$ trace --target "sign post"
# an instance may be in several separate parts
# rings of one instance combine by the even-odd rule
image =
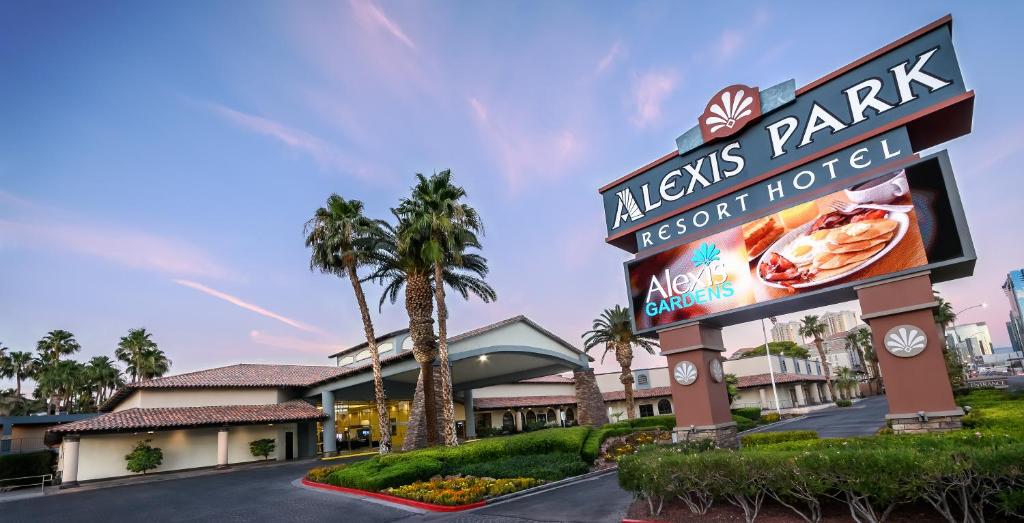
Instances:
[[[712,437],[724,445],[736,445],[724,380],[713,379],[721,373],[722,327],[859,298],[886,378],[894,431],[946,430],[960,422],[945,371],[936,363],[944,360],[932,315],[931,283],[972,275],[976,257],[946,151],[923,157],[917,152],[971,132],[974,95],[965,85],[952,41],[952,17],[946,16],[802,88],[791,79],[765,89],[736,84],[714,94],[694,126],[676,139],[676,150],[601,188],[609,243],[636,255],[623,264],[633,327],[638,334],[658,335],[670,366],[677,438]]]

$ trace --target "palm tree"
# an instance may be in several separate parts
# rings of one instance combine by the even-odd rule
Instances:
[[[149,350],[157,349],[158,345],[151,339],[151,333],[147,332],[145,328],[129,329],[128,335],[121,338],[114,352],[115,357],[122,362],[126,364],[127,370],[132,377],[132,382],[138,381],[142,377],[138,370],[143,367],[142,360],[143,355]]]
[[[471,247],[480,248],[476,234],[481,233],[483,228],[477,212],[470,206],[459,201],[467,195],[464,189],[452,183],[450,170],[444,170],[428,178],[419,173],[410,198],[402,199],[395,213],[406,226],[402,228],[403,234],[399,239],[400,248],[412,244],[417,245],[424,262],[433,265],[433,282],[443,281],[444,266],[449,260],[460,265],[464,251]],[[438,324],[437,351],[440,362],[440,380],[442,412],[442,435],[446,446],[454,446],[458,443],[455,431],[454,406],[452,392],[452,382],[447,343],[447,310],[444,285],[433,285]]]
[[[387,409],[379,354],[373,325],[360,279],[357,273],[358,267],[372,263],[375,256],[375,244],[382,237],[381,222],[367,218],[363,213],[363,203],[358,200],[345,200],[337,194],[332,194],[328,199],[325,207],[317,208],[313,218],[306,223],[304,232],[307,236],[304,244],[311,249],[310,269],[349,278],[361,315],[364,333],[371,356],[375,399],[379,424],[380,440],[379,453],[384,454],[391,452],[390,418]]]
[[[851,399],[850,394],[850,387],[857,383],[857,379],[853,372],[849,368],[843,367],[838,370],[836,376],[836,382],[841,392],[842,398]]]
[[[9,373],[5,373],[5,377],[13,377],[16,381],[16,386],[15,393],[17,398],[22,398],[21,387],[22,381],[31,377],[35,371],[35,363],[31,353],[22,351],[13,351],[8,356],[9,364],[8,362]]]
[[[57,363],[61,356],[70,355],[78,351],[82,348],[71,332],[63,330],[52,330],[37,343],[37,350],[40,360],[45,364],[50,364]]]
[[[833,400],[836,399],[836,392],[833,383],[831,371],[823,347],[823,336],[827,326],[825,323],[822,323],[817,315],[808,315],[801,320],[801,324],[799,328],[799,334],[805,338],[812,337],[825,373],[828,388]]]
[[[127,372],[141,381],[151,379],[162,376],[168,372],[172,363],[163,351],[155,347],[143,349],[137,356],[136,360],[129,364],[126,369]]]
[[[945,332],[949,325],[954,324],[957,318],[951,303],[947,301],[936,293],[934,294],[935,298],[938,303],[933,313],[934,320],[942,329],[941,335],[944,340],[945,338]]]
[[[617,305],[611,309],[605,309],[599,317],[593,320],[592,329],[583,334],[585,350],[588,351],[603,343],[606,349],[601,358],[602,364],[608,352],[613,352],[621,369],[620,380],[624,387],[628,420],[636,417],[634,402],[633,383],[634,379],[631,373],[631,367],[633,356],[633,347],[637,345],[653,355],[658,345],[655,341],[636,335],[632,329],[629,309]]]
[[[845,341],[846,350],[857,354],[860,364],[862,373],[870,380],[871,376],[870,370],[867,364],[861,343],[861,339],[859,335],[860,329],[857,329],[846,332]]]
[[[433,382],[433,363],[437,356],[436,341],[433,329],[433,289],[435,276],[432,263],[427,263],[420,254],[421,239],[405,233],[403,229],[409,225],[400,219],[398,228],[385,224],[375,257],[376,270],[368,278],[376,281],[383,286],[380,307],[387,301],[395,303],[404,288],[405,308],[409,318],[414,357],[421,367],[417,390],[422,387],[424,402],[424,413],[428,445],[437,444],[436,407]],[[473,294],[487,303],[496,299],[496,293],[483,279],[488,271],[486,258],[474,253],[462,253],[460,264],[451,258],[442,268],[442,279],[445,285],[459,293],[466,300]],[[405,238],[406,242],[399,243],[399,237]]]
[[[862,349],[862,353],[866,363],[870,366],[872,379],[871,380],[873,393],[879,393],[881,381],[881,374],[877,357],[873,344],[872,334],[869,326],[856,330],[859,344]]]
[[[90,359],[86,366],[86,371],[91,391],[94,395],[95,405],[100,406],[105,402],[109,393],[124,385],[124,382],[118,369],[110,358],[106,356],[95,356]]]

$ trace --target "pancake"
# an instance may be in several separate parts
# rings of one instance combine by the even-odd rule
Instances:
[[[833,253],[833,256],[823,263],[818,265],[819,270],[830,270],[843,268],[866,260],[883,249],[886,245],[882,243],[869,248],[855,252],[843,253]]]
[[[864,241],[873,239],[892,232],[899,226],[897,221],[889,219],[883,219],[881,220],[869,220],[848,224],[836,229],[829,233],[828,238],[829,242],[835,244],[844,244]]]
[[[894,237],[895,231],[869,240],[841,244],[835,244],[829,243],[828,246],[829,251],[836,254],[858,252],[873,247],[877,245],[886,243]]]

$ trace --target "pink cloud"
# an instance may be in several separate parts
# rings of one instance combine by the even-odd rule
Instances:
[[[624,55],[624,51],[622,43],[620,41],[616,41],[605,55],[598,62],[595,72],[602,73],[609,69],[618,59]]]
[[[731,29],[727,29],[722,32],[719,38],[716,47],[719,61],[725,61],[731,59],[743,46],[745,42],[745,37],[743,32]]]
[[[224,292],[213,289],[197,282],[181,279],[174,279],[174,283],[190,288],[240,307],[265,317],[270,318],[295,328],[307,332],[318,333],[322,332],[320,329],[271,311],[260,306],[245,301],[237,297]]]
[[[9,215],[0,219],[0,237],[4,244],[23,246],[84,255],[104,260],[127,267],[181,276],[228,278],[234,275],[202,249],[184,241],[115,225],[89,223],[88,219],[63,210],[38,204],[0,190],[0,201]]]
[[[641,128],[646,127],[659,121],[662,115],[662,105],[675,89],[678,83],[678,75],[673,71],[653,71],[636,76],[633,81],[631,92],[631,101],[634,111],[632,121],[636,126]]]
[[[397,40],[410,49],[416,50],[416,45],[407,35],[398,24],[385,15],[383,11],[371,1],[367,0],[351,0],[350,4],[357,16],[361,24],[370,29],[382,29],[388,33]]]
[[[586,147],[577,132],[567,126],[552,128],[545,128],[523,119],[524,113],[519,111],[497,110],[475,97],[470,97],[467,101],[472,112],[472,116],[482,140],[501,168],[512,190],[521,190],[531,179],[552,179],[562,176],[582,159]]]

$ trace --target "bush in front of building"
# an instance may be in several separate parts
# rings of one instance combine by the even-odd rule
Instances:
[[[53,474],[56,462],[56,453],[47,450],[35,452],[18,454],[12,454],[0,456],[0,480],[12,478],[17,478]]]
[[[145,473],[150,470],[158,468],[162,463],[163,454],[161,449],[150,445],[151,439],[138,441],[132,452],[125,456],[127,470],[136,473]]]
[[[849,407],[852,405],[852,401],[848,399],[839,399],[835,401],[836,406],[844,408],[845,407]]]
[[[352,464],[329,475],[326,482],[335,485],[365,490],[378,491],[386,488],[406,485],[415,481],[426,480],[438,474],[460,474],[465,466],[494,461],[511,456],[563,453],[579,455],[586,439],[591,430],[588,426],[567,428],[556,428],[498,438],[490,438],[471,442],[455,447],[437,447],[401,453],[392,453]]]
[[[450,477],[446,478],[434,478],[429,481],[419,481],[411,484],[384,490],[387,494],[432,504],[454,506],[465,505],[486,499],[512,493],[539,485],[544,482],[536,479],[520,477],[503,479],[472,477]]]
[[[555,453],[508,456],[484,462],[468,464],[459,467],[457,472],[467,475],[497,478],[509,478],[524,477],[550,481],[554,481],[573,476],[583,474],[589,471],[589,465],[583,461],[578,453],[555,452]]]
[[[670,431],[675,427],[676,419],[674,415],[661,415],[657,416],[642,417],[626,421],[628,425],[635,428],[656,427]]]
[[[346,467],[349,464],[340,464],[331,466],[317,467],[309,470],[306,475],[306,479],[318,483],[326,483],[328,477],[335,472]]]
[[[276,446],[275,440],[271,438],[262,438],[250,442],[250,452],[255,457],[263,456],[265,460],[269,459],[270,454],[274,453]]]
[[[800,431],[791,431],[767,432],[751,434],[741,437],[741,443],[743,447],[751,447],[765,445],[771,445],[784,442],[810,440],[819,438],[817,431],[805,430]]]
[[[760,420],[761,416],[761,411],[760,407],[745,407],[731,410],[733,416],[738,416],[746,418],[751,420],[756,421]]]
[[[781,418],[780,414],[776,412],[772,412],[760,416],[760,420],[762,424],[768,424],[778,422]]]

